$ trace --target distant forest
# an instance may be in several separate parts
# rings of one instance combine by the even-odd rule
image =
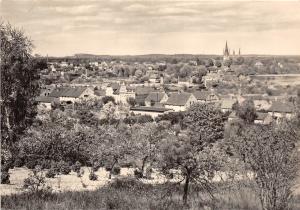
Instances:
[[[64,61],[71,62],[75,61],[80,62],[95,61],[104,61],[108,62],[113,61],[122,61],[130,63],[135,62],[147,62],[151,63],[158,62],[165,62],[169,63],[184,62],[184,63],[192,60],[196,61],[197,59],[204,60],[209,59],[222,60],[223,57],[220,55],[214,55],[180,54],[175,54],[171,55],[163,54],[158,54],[136,55],[104,55],[82,54],[76,54],[72,56],[58,57],[48,57],[48,62],[55,62]],[[300,56],[296,56],[262,55],[242,55],[242,57],[247,58],[255,60],[263,60],[273,58],[277,60],[284,60],[290,62],[300,63]]]

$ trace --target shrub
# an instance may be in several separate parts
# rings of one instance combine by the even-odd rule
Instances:
[[[89,175],[89,179],[93,181],[95,181],[99,178],[98,177],[92,169]]]
[[[138,191],[142,191],[152,189],[153,186],[148,184],[144,184],[144,183],[136,179],[127,177],[125,178],[116,179],[111,183],[110,183],[109,187],[114,189],[121,190],[121,189],[123,190]]]
[[[111,171],[112,167],[111,169],[111,166],[105,166],[105,170],[107,171]]]
[[[143,178],[143,174],[139,169],[135,169],[134,172],[134,176],[137,178]]]
[[[45,175],[47,178],[54,178],[56,174],[55,170],[52,168],[50,168]]]
[[[66,161],[61,161],[58,163],[58,167],[60,172],[61,173],[65,175],[69,174],[71,172],[71,168],[68,163],[64,162]]]
[[[42,160],[40,163],[42,169],[50,169],[51,167],[51,161],[49,160]]]
[[[60,169],[58,163],[54,162],[51,162],[51,166],[50,169],[54,171],[54,173],[58,174],[59,172],[60,174]]]
[[[24,164],[24,160],[20,158],[17,158],[14,162],[14,166],[17,167],[22,167]]]
[[[113,175],[119,175],[121,171],[121,168],[119,166],[115,166],[111,172]]]
[[[77,162],[72,166],[72,170],[77,173],[80,172],[81,167],[81,163],[79,161],[75,161]]]
[[[3,171],[2,173],[1,171],[1,184],[10,184],[10,179],[9,181],[10,176],[8,172]]]
[[[42,171],[41,166],[36,166],[35,168],[29,176],[29,177],[24,180],[23,188],[27,190],[31,193],[33,193],[39,196],[43,196],[47,194],[50,194],[52,190],[50,186],[46,185],[46,180],[43,172]]]
[[[37,160],[30,160],[32,159],[28,160],[27,161],[25,164],[25,166],[29,169],[34,169],[35,168],[37,164]]]
[[[120,166],[121,167],[126,168],[130,168],[134,166],[135,165],[131,162],[124,162],[119,164]]]
[[[82,176],[84,173],[84,169],[81,168],[77,173],[77,177],[82,177]]]
[[[104,104],[106,104],[111,101],[111,102],[115,104],[115,100],[114,97],[110,96],[106,96],[102,98],[103,105]]]
[[[96,160],[93,164],[92,168],[93,172],[94,170],[95,172],[99,170],[99,168],[103,166],[103,164],[101,162],[97,161]]]

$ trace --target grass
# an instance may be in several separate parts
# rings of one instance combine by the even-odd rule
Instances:
[[[49,194],[31,194],[19,191],[21,193],[2,194],[1,199],[1,209],[7,209],[16,210],[20,209],[37,210],[47,210],[70,209],[75,210],[86,209],[90,210],[99,209],[128,209],[132,210],[139,209],[151,210],[196,209],[211,209],[232,210],[237,209],[250,210],[260,209],[259,199],[252,190],[253,186],[249,183],[244,182],[226,183],[219,184],[216,191],[214,192],[215,198],[213,200],[205,193],[200,191],[198,185],[191,185],[188,200],[188,206],[184,206],[182,202],[182,194],[183,186],[175,185],[170,183],[158,184],[148,184],[126,176],[120,177],[111,182],[99,181],[88,183],[85,176],[84,181],[90,185],[94,183],[90,188],[81,188],[79,180],[74,174],[63,176],[64,181],[71,182],[62,184],[63,190],[60,192],[55,191]],[[291,200],[291,210],[300,209],[300,194]],[[68,186],[80,185],[76,191]],[[15,186],[20,180],[18,175],[15,180]],[[99,175],[106,176],[103,171],[99,170]],[[24,173],[25,170],[18,169],[18,172]],[[128,171],[123,171],[124,175],[127,175]],[[52,181],[56,184],[56,180],[47,180]]]
[[[68,210],[76,210],[83,209],[87,210],[102,209],[112,209],[133,210],[137,209],[154,210],[193,209],[220,209],[229,210],[239,209],[250,210],[260,209],[259,200],[249,187],[243,187],[231,189],[226,189],[218,191],[214,200],[209,199],[208,195],[202,192],[196,190],[197,186],[191,186],[189,196],[189,206],[184,206],[181,199],[182,193],[182,186],[167,183],[154,185],[146,184],[132,178],[125,179],[117,179],[113,182],[93,191],[85,191],[77,192],[71,191],[59,193],[54,193],[43,196],[36,194],[30,194],[26,193],[2,196],[1,205],[3,210],[8,209],[19,210],[17,209],[44,210],[57,210],[61,209]],[[291,209],[299,209],[300,205],[300,197],[294,197]]]

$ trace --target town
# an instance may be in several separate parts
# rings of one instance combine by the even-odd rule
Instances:
[[[174,1],[158,0],[77,0],[73,1],[61,0],[40,1],[32,0],[0,0],[0,56],[1,160],[0,209],[7,210],[182,210],[300,210],[300,15],[299,11],[300,1],[212,1],[178,0]]]
[[[100,103],[104,106],[114,106],[114,115],[121,119],[133,115],[145,115],[150,116],[154,119],[161,115],[165,115],[171,112],[184,112],[194,103],[201,103],[212,104],[229,115],[228,120],[235,120],[237,117],[233,108],[235,104],[240,104],[247,100],[252,101],[258,113],[254,123],[267,124],[285,118],[291,118],[296,108],[295,102],[297,97],[297,92],[300,86],[300,58],[242,56],[240,48],[236,54],[234,50],[230,51],[226,40],[222,56],[202,57],[190,56],[196,59],[190,61],[186,58],[181,61],[171,57],[161,61],[159,56],[153,62],[141,61],[134,61],[134,57],[127,61],[113,59],[105,60],[99,59],[95,56],[87,56],[80,59],[80,55],[67,58],[49,58],[40,73],[43,84],[40,96],[36,98],[41,113],[57,108],[66,109],[77,109],[79,103]],[[92,111],[100,112],[100,119],[104,117],[100,109]],[[112,103],[107,105],[103,101]]]

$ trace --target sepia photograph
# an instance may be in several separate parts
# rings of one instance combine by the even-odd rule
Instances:
[[[257,210],[300,210],[300,0],[90,0],[0,0],[0,64],[1,182],[0,186],[1,210]]]

